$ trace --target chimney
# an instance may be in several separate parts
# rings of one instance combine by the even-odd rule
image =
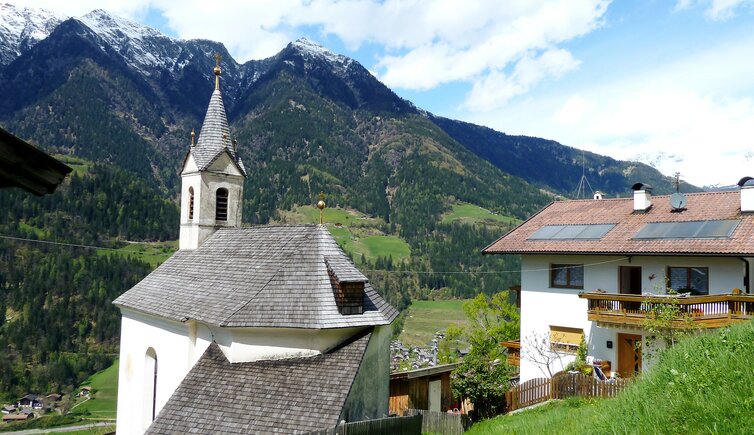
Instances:
[[[594,192],[593,200],[600,200],[604,199],[604,193],[598,190],[599,191]]]
[[[740,202],[741,212],[754,212],[754,178],[746,176],[748,177],[744,177],[737,183],[740,188]]]
[[[651,186],[641,183],[637,183],[632,186],[632,188],[634,191],[634,206],[633,208],[634,212],[647,212],[652,205],[651,196],[652,189]]]

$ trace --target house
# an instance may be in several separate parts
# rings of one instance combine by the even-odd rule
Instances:
[[[388,414],[390,325],[398,313],[374,291],[367,278],[357,270],[323,225],[267,226],[241,227],[243,184],[248,172],[237,152],[237,142],[231,138],[220,89],[220,69],[218,60],[215,86],[198,140],[193,139],[182,165],[181,213],[179,251],[131,289],[113,302],[122,312],[117,415],[118,434],[157,433],[236,433],[303,432],[333,427],[342,420],[353,421],[381,417]]]
[[[89,386],[85,386],[80,389],[79,396],[87,397],[91,395],[92,388]]]
[[[1,409],[0,407],[0,412],[7,414],[13,413],[16,411],[17,407],[14,405],[8,404],[4,404]]]
[[[21,421],[25,421],[34,418],[34,414],[28,414],[20,413],[18,414],[13,414],[3,415],[2,420],[5,423],[11,423]]]
[[[390,375],[390,414],[403,415],[409,409],[416,409],[443,412],[455,409],[461,409],[460,401],[454,404],[450,386],[450,374],[459,364],[446,364],[432,367],[400,372],[395,372]]]
[[[633,198],[605,199],[558,201],[552,203],[483,250],[487,254],[521,254],[521,381],[539,377],[545,372],[556,373],[572,360],[583,338],[587,344],[589,355],[610,365],[624,377],[629,377],[647,366],[642,350],[648,334],[643,328],[651,303],[671,300],[677,303],[681,314],[690,324],[702,329],[720,327],[749,319],[754,311],[754,298],[751,294],[750,280],[754,247],[754,186],[748,177],[740,181],[740,190],[732,191],[652,196],[651,188],[640,183],[634,185]],[[667,298],[668,288],[683,293],[682,297]],[[552,366],[547,368],[541,358],[543,349]]]
[[[28,394],[20,398],[17,402],[17,407],[22,408],[43,409],[43,397],[33,394]]]
[[[0,129],[0,188],[11,187],[19,187],[38,196],[51,193],[73,169],[1,128]]]

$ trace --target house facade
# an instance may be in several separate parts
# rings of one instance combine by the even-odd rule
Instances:
[[[485,249],[486,254],[521,254],[521,381],[557,372],[574,359],[582,338],[588,347],[588,355],[608,363],[610,369],[627,378],[646,368],[647,322],[653,306],[670,303],[679,310],[672,326],[699,329],[716,328],[749,319],[754,313],[754,302],[749,284],[754,256],[754,188],[746,178],[737,191],[652,196],[650,187],[635,184],[633,198],[555,201]]]
[[[134,287],[113,301],[122,313],[117,421],[118,434],[165,433],[291,433],[329,428],[341,422],[381,417],[388,414],[390,324],[399,313],[376,293],[365,276],[356,269],[323,225],[241,227],[243,183],[247,173],[230,135],[219,83],[221,70],[215,67],[216,83],[198,141],[193,140],[183,163],[179,251]]]

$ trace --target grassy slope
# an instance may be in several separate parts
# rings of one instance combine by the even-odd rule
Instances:
[[[754,398],[752,394],[754,383],[754,372],[751,368],[751,359],[754,354],[754,321],[724,330],[705,334],[685,341],[661,356],[655,367],[646,373],[632,386],[615,399],[595,402],[573,401],[550,405],[513,415],[500,417],[474,425],[469,434],[506,433],[526,434],[555,433],[598,433],[672,433],[676,434],[699,433],[754,433]]]
[[[404,345],[424,347],[428,346],[433,338],[435,332],[444,330],[451,324],[459,324],[466,323],[467,321],[463,311],[463,300],[447,300],[443,301],[413,301],[408,310],[403,330],[398,338]]]
[[[488,210],[473,204],[463,203],[457,203],[452,205],[452,210],[442,215],[441,220],[444,223],[449,223],[456,222],[468,224],[478,224],[495,226],[506,225],[517,225],[521,223],[521,220],[513,217],[498,214],[494,214]]]
[[[149,242],[131,243],[117,250],[105,249],[97,249],[97,255],[116,255],[135,258],[144,261],[154,268],[168,259],[178,248],[178,240],[166,242]]]
[[[324,213],[324,222],[335,239],[345,251],[351,254],[355,261],[359,262],[362,254],[368,260],[373,261],[379,256],[387,257],[392,256],[394,262],[398,262],[410,256],[410,247],[404,240],[396,236],[386,235],[381,229],[385,227],[385,223],[382,219],[370,217],[359,212],[338,208],[325,208]],[[281,211],[281,222],[290,224],[297,223],[304,223],[313,224],[319,222],[319,210],[312,206],[300,206],[291,211]]]
[[[79,413],[91,413],[90,418],[114,419],[116,415],[116,408],[118,377],[118,361],[116,360],[113,365],[93,375],[84,382],[82,386],[88,385],[92,387],[95,391],[92,398],[75,407],[72,411]]]

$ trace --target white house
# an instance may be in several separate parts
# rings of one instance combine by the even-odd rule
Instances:
[[[389,325],[398,313],[372,289],[366,277],[356,269],[322,225],[240,227],[243,182],[247,172],[231,139],[219,85],[220,67],[215,67],[216,83],[198,141],[192,144],[183,163],[180,250],[143,280],[114,301],[122,313],[117,425],[118,434],[165,433],[291,433],[332,427],[342,420],[351,421],[379,417],[388,414],[389,356]]]
[[[649,300],[667,301],[667,288],[683,293],[683,297],[674,298],[697,328],[714,328],[749,319],[754,311],[754,296],[750,296],[750,278],[754,253],[754,188],[747,177],[741,181],[739,191],[681,194],[652,197],[650,188],[639,183],[634,186],[634,198],[581,200],[555,201],[483,250],[489,254],[521,254],[521,381],[543,376],[542,364],[536,364],[534,337],[549,339],[550,349],[562,357],[554,361],[553,374],[573,359],[582,336],[588,345],[588,355],[611,362],[611,368],[626,378],[646,367],[646,358],[642,358],[642,345],[646,345],[647,332],[644,328]]]

